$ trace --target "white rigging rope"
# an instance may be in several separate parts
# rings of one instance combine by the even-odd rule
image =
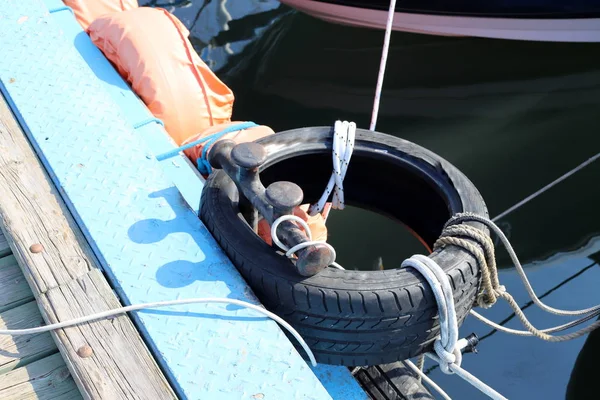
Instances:
[[[337,209],[344,209],[345,205],[343,183],[354,148],[355,135],[356,131],[356,123],[339,120],[335,122],[334,128],[332,150],[333,171],[324,192],[319,200],[309,208],[308,214],[312,216],[322,212],[325,208],[329,196],[333,191],[332,204],[332,208]]]
[[[492,219],[492,221],[496,221],[502,218],[515,211],[521,207],[558,184],[592,163],[600,158],[600,153],[597,154],[588,159],[569,171],[540,189],[525,198],[501,213]]]
[[[371,119],[369,130],[374,131],[376,127],[377,119],[379,110],[380,100],[383,83],[389,50],[389,47],[393,25],[393,21],[395,12],[396,0],[391,0],[388,12],[384,41],[377,82]]]
[[[495,400],[506,400],[506,398],[461,367],[462,357],[462,348],[467,341],[458,341],[458,326],[452,289],[448,277],[441,267],[431,258],[421,255],[414,255],[402,263],[401,268],[411,267],[417,270],[426,280],[431,288],[437,303],[439,316],[440,336],[435,340],[434,345],[435,354],[426,352],[425,355],[438,363],[442,372],[446,374],[456,374],[486,395]],[[428,382],[428,378],[424,372],[415,367],[414,371]],[[438,392],[446,399],[450,398],[444,391]],[[437,384],[433,388],[437,390]]]

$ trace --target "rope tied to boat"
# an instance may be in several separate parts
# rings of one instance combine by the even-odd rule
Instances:
[[[500,298],[506,301],[527,331],[522,331],[505,328],[498,325],[472,310],[469,312],[481,321],[504,332],[523,336],[533,336],[549,342],[560,342],[575,339],[592,331],[600,326],[600,320],[577,331],[565,335],[553,336],[548,333],[570,328],[580,324],[590,319],[594,316],[600,314],[600,305],[578,310],[562,310],[548,306],[539,299],[530,283],[520,262],[512,246],[500,228],[492,221],[487,218],[471,213],[460,213],[452,217],[445,225],[441,235],[434,245],[434,250],[443,246],[452,245],[463,248],[475,257],[482,274],[482,286],[477,298],[477,304],[483,308],[489,308]],[[510,293],[499,283],[494,245],[489,235],[480,229],[466,224],[464,222],[478,222],[483,224],[498,236],[501,242],[506,248],[518,274],[522,281],[530,298],[539,308],[554,315],[569,316],[585,316],[580,319],[567,324],[541,330],[535,327],[527,318]]]
[[[600,320],[577,331],[559,336],[553,336],[548,333],[574,327],[600,314],[600,305],[580,310],[561,310],[547,306],[536,295],[512,246],[504,234],[496,224],[487,218],[471,213],[461,213],[455,215],[446,223],[440,236],[434,245],[434,251],[449,245],[463,248],[475,258],[482,275],[481,287],[477,295],[476,304],[483,308],[489,308],[500,298],[506,301],[527,330],[521,331],[505,328],[496,324],[472,310],[469,312],[483,322],[502,331],[523,336],[533,336],[549,342],[560,342],[577,338],[599,327]],[[434,343],[434,353],[429,352],[424,355],[437,362],[442,372],[448,374],[455,373],[493,399],[504,399],[503,396],[461,368],[462,356],[461,349],[465,347],[464,339],[457,340],[458,328],[452,290],[447,275],[433,258],[418,255],[414,255],[402,263],[402,267],[411,267],[417,270],[425,279],[431,288],[438,307],[440,334]],[[529,321],[513,297],[499,281],[494,245],[488,233],[464,222],[478,222],[483,224],[498,236],[510,255],[511,259],[533,302],[545,311],[558,315],[569,316],[584,315],[584,317],[566,324],[551,328],[540,330]],[[423,371],[423,365],[421,357],[417,368],[409,359],[406,364],[422,378],[430,381]],[[451,398],[435,384],[434,388],[446,399]]]

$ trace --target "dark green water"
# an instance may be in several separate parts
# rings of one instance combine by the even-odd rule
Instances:
[[[493,217],[598,152],[600,145],[600,44],[537,43],[465,38],[449,38],[393,32],[377,130],[407,139],[435,151],[462,170],[479,187]],[[298,13],[274,1],[245,0],[184,2],[179,7],[162,6],[175,13],[190,29],[197,52],[235,92],[234,118],[269,125],[277,131],[305,126],[330,125],[337,119],[353,120],[361,127],[368,127],[384,32],[332,25]],[[596,162],[498,222],[523,260],[535,290],[552,306],[569,309],[586,307],[600,302],[600,221],[598,180],[600,164]],[[497,333],[469,317],[460,329],[463,336],[475,331],[482,339],[478,355],[468,354],[462,365],[510,399],[600,399],[594,381],[598,370],[591,360],[600,355],[600,332],[577,340],[558,344]],[[347,266],[371,266],[381,254],[385,268],[424,248],[399,226],[365,212],[349,209],[333,213],[329,220],[330,242],[338,249],[340,262]],[[434,367],[429,374],[455,399],[486,398],[457,377],[444,375]],[[528,298],[503,249],[498,250],[502,281],[520,304],[527,305]],[[521,328],[507,307],[500,303],[484,315],[513,328]],[[545,327],[566,322],[565,318],[551,317],[532,306],[525,309],[533,324]]]

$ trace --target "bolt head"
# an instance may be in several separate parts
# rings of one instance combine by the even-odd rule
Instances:
[[[77,350],[77,354],[82,358],[86,358],[91,357],[93,353],[93,349],[88,345],[83,345]]]
[[[43,246],[39,243],[35,243],[30,246],[30,251],[33,253],[39,253],[43,251],[44,250]]]

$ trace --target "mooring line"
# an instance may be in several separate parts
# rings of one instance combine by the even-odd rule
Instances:
[[[396,0],[391,0],[389,8],[383,47],[376,89],[372,113],[370,126],[369,130],[374,132],[376,125],[379,109],[380,100],[384,77],[389,50],[390,38],[391,38],[392,26],[395,12]]]
[[[591,164],[599,158],[600,158],[600,153],[598,153],[587,160],[550,183],[540,189],[522,200],[498,215],[491,220],[495,222],[500,219],[513,212],[532,200],[566,179],[587,166]]]

